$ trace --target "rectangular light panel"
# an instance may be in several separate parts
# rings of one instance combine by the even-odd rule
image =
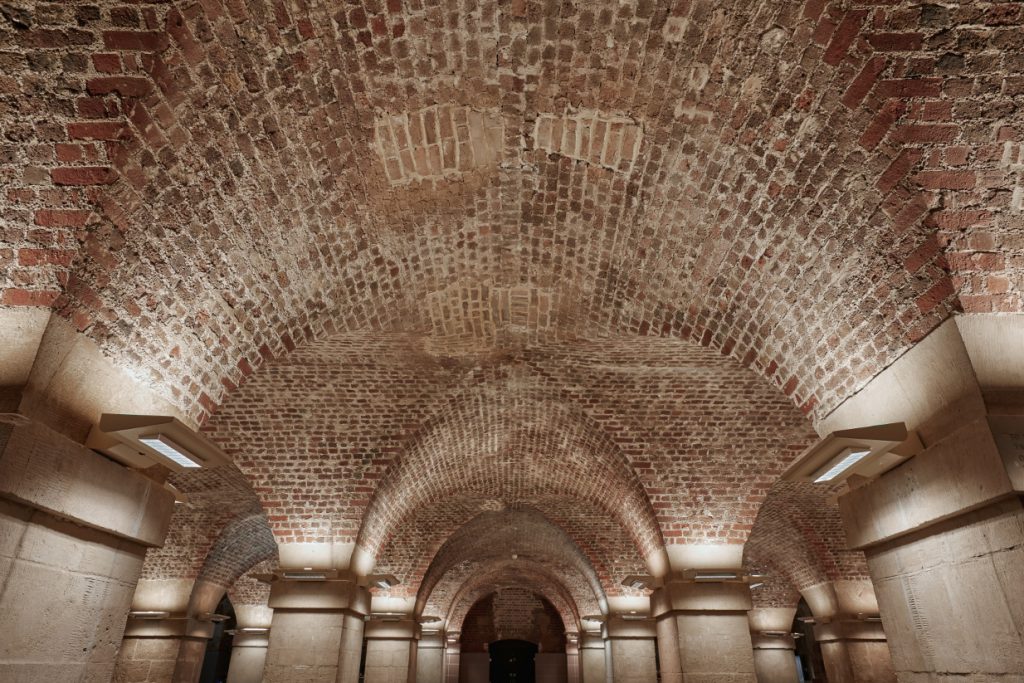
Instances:
[[[834,464],[829,469],[814,480],[814,483],[823,483],[831,481],[841,474],[855,465],[868,455],[870,454],[871,450],[860,450],[851,452]]]
[[[182,467],[187,468],[200,468],[202,465],[191,454],[171,440],[161,434],[150,436],[143,436],[138,438],[140,442]]]

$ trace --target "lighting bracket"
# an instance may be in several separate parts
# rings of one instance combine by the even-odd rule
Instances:
[[[853,429],[836,431],[828,434],[802,453],[782,476],[782,480],[835,485],[844,482],[855,484],[873,479],[900,464],[920,451],[923,447],[916,433],[907,430],[904,423],[898,422]]]
[[[223,466],[230,463],[229,457],[213,442],[172,416],[113,414],[103,414],[90,432],[85,446],[103,453],[129,467],[144,469],[159,463],[174,472]]]

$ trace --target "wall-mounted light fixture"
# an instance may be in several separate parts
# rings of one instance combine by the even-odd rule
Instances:
[[[399,612],[372,612],[369,616],[370,619],[385,621],[400,621],[409,616],[407,614]]]
[[[226,634],[233,635],[260,635],[269,633],[270,629],[269,627],[242,627],[244,628],[233,629],[225,631]]]
[[[653,588],[654,584],[654,578],[648,575],[631,575],[624,578],[620,585],[639,590]]]
[[[366,578],[369,584],[383,590],[387,590],[400,584],[400,582],[394,575],[371,575]]]
[[[171,416],[103,414],[98,424],[93,426],[86,442],[87,447],[97,450],[131,467],[145,468],[157,463],[164,465],[173,471],[181,471],[222,466],[230,462],[228,456],[210,440]]]
[[[331,571],[317,571],[310,569],[305,569],[301,570],[285,570],[280,572],[279,577],[287,580],[302,581],[325,581],[332,577],[337,572]]]
[[[170,612],[166,611],[148,610],[133,610],[128,613],[129,618],[149,620],[164,619],[169,618]]]
[[[760,588],[764,586],[764,582],[763,582],[757,581],[759,582],[752,583],[748,586],[751,590]]]
[[[437,623],[443,621],[443,618],[440,616],[431,615],[429,616],[421,616],[418,620],[420,624],[430,624]]]
[[[198,614],[196,618],[200,621],[218,622],[223,622],[229,620],[231,617],[227,615],[218,614],[216,613],[205,612]]]
[[[782,476],[782,480],[834,484],[855,477],[868,479],[876,477],[898,465],[921,450],[922,446],[916,434],[907,430],[903,422],[832,432],[804,451]]]

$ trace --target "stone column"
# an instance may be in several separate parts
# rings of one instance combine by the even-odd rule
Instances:
[[[281,579],[273,583],[268,605],[274,610],[263,681],[267,683],[356,683],[358,679],[365,617],[369,611],[370,597],[368,591],[353,579],[334,579],[319,581]]]
[[[460,632],[448,632],[445,637],[444,668],[444,679],[445,683],[459,683],[460,677],[461,648],[460,645]]]
[[[885,634],[881,622],[861,620],[838,620],[815,624],[814,632],[821,649],[829,683],[889,683],[896,680]]]
[[[901,421],[917,433],[925,448],[919,454],[871,482],[864,482],[838,499],[850,547],[865,551],[897,679],[959,681],[1020,679],[1024,672],[1024,466],[1024,316],[1019,316],[967,316],[947,321],[817,425],[821,434],[849,427]]]
[[[439,633],[422,633],[418,643],[418,650],[416,662],[416,668],[415,683],[444,683],[444,637]]]
[[[638,615],[610,615],[604,627],[607,669],[606,674],[612,683],[656,683],[658,679],[657,664],[655,623],[653,619]]]
[[[236,621],[236,627],[232,642],[232,650],[228,673],[227,683],[262,683],[269,641],[269,630],[272,624],[273,610],[267,606],[238,604],[234,606]]]
[[[748,618],[751,631],[755,671],[758,683],[797,683],[799,676],[796,665],[795,644],[791,631],[796,608],[756,608],[749,611]],[[829,682],[834,683],[830,675]]]
[[[582,633],[580,639],[579,649],[580,659],[580,671],[581,683],[605,683],[607,676],[605,653],[605,642],[599,633]]]
[[[580,683],[580,659],[579,634],[575,633],[568,633],[566,637],[566,677],[567,683]]]
[[[815,618],[814,635],[820,647],[827,677],[831,683],[887,683],[896,680],[886,637],[880,621],[877,602],[871,582],[867,580],[843,580],[819,584],[805,588],[802,592]]]
[[[173,507],[173,495],[152,480],[112,462],[41,425],[10,415],[0,426],[0,633],[0,681],[110,680],[146,549],[163,543]]]
[[[207,643],[213,634],[214,626],[213,622],[194,619],[183,612],[171,615],[167,618],[129,618],[127,625],[114,679],[118,683],[187,683],[198,680],[206,650]]]
[[[679,651],[678,633],[674,617],[671,612],[667,612],[656,620],[657,643],[659,658],[659,670],[661,683],[682,683],[683,679]]]
[[[709,582],[676,580],[655,591],[651,598],[652,612],[659,621],[670,619],[674,621],[677,634],[678,659],[684,681],[702,681],[755,683],[756,679],[747,611],[751,608],[750,592],[746,583],[734,582]]]
[[[413,619],[389,620],[373,618],[366,624],[364,635],[366,642],[366,656],[364,674],[364,683],[410,683],[415,677],[417,646],[417,639],[419,635],[419,626]]]

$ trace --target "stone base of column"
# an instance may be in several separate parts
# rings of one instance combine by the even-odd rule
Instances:
[[[834,621],[815,625],[815,636],[819,643],[829,683],[891,683],[896,680],[888,645],[881,623],[874,621]]]
[[[228,672],[227,683],[262,683],[269,641],[269,634],[249,634],[237,633],[233,636],[231,657]]]
[[[199,679],[209,639],[213,633],[213,622],[198,621],[182,616],[160,619],[147,619],[129,618],[127,624],[114,679],[118,683],[190,683]]]
[[[581,683],[606,683],[607,676],[605,654],[605,644],[602,638],[597,634],[586,633],[581,635],[580,642],[580,673]]]
[[[657,683],[658,678],[657,665],[655,620],[650,618],[628,619],[619,616],[611,616],[604,626],[606,663],[610,668],[610,680],[614,683]]]
[[[419,626],[412,618],[396,621],[372,620],[366,624],[364,636],[366,641],[366,657],[364,671],[364,683],[409,683],[414,679],[417,653],[417,638],[419,634]]]
[[[418,642],[418,647],[416,663],[415,683],[444,683],[444,638],[439,634],[423,634]]]
[[[757,683],[796,683],[799,679],[795,654],[795,644],[792,636],[774,636],[752,635],[754,663]]]

